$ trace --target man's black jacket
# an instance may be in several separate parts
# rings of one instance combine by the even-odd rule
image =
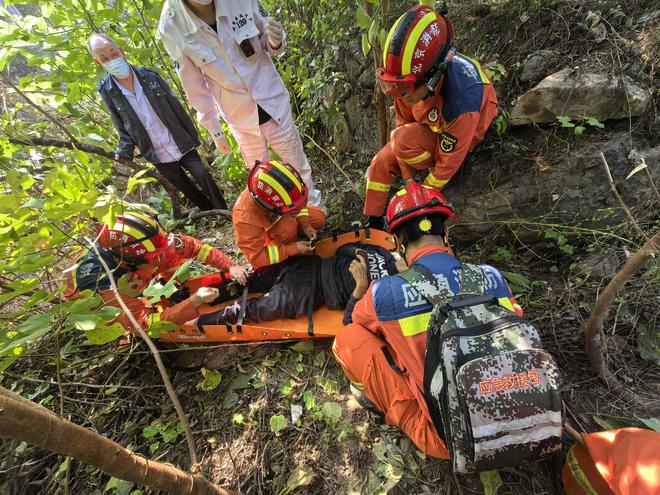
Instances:
[[[179,150],[184,154],[194,149],[200,144],[197,131],[192,120],[166,82],[155,70],[142,67],[131,66],[141,85],[144,93],[155,112],[163,123],[169,130]],[[114,153],[132,160],[135,146],[138,147],[143,157],[152,163],[159,163],[150,138],[136,113],[112,76],[108,75],[101,80],[97,86],[98,91],[111,116],[114,125],[120,136],[118,148]]]

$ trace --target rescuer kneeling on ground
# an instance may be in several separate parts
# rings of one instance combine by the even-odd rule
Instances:
[[[308,204],[308,188],[298,172],[291,165],[271,160],[257,164],[249,171],[247,188],[242,192],[233,209],[232,217],[237,245],[248,260],[255,268],[279,263],[292,256],[313,254],[317,232],[325,226],[325,216],[322,209]],[[298,240],[300,233],[309,240]]]
[[[386,423],[398,426],[424,453],[439,458],[449,458],[448,451],[432,423],[422,390],[428,324],[432,309],[432,305],[400,276],[387,276],[372,283],[364,295],[356,304],[352,316],[353,322],[338,333],[333,348],[334,354],[350,380],[385,415]],[[451,207],[437,190],[412,182],[394,196],[387,209],[388,232],[392,233],[409,267],[421,264],[454,294],[458,292],[461,275],[461,263],[447,250],[446,218],[456,218]],[[485,293],[496,296],[500,305],[521,313],[502,274],[493,267],[482,265]]]
[[[246,271],[217,249],[192,237],[167,233],[155,217],[137,212],[127,212],[117,216],[114,224],[102,224],[97,238],[96,247],[101,257],[111,270],[121,296],[138,323],[143,327],[159,320],[182,324],[198,316],[197,308],[204,303],[212,301],[218,297],[218,289],[203,287],[190,297],[160,313],[150,306],[142,296],[143,291],[153,279],[169,280],[186,260],[191,259],[225,272],[227,277],[242,283],[247,281]],[[66,274],[65,299],[82,298],[81,291],[90,290],[99,295],[108,306],[121,307],[112,290],[110,280],[95,251],[86,249],[79,255],[74,266]],[[133,330],[128,316],[122,313],[115,319],[126,328]]]
[[[369,225],[380,229],[393,178],[399,176],[410,182],[420,170],[430,169],[424,184],[441,190],[461,166],[467,154],[481,142],[491,122],[497,113],[497,98],[490,80],[479,63],[457,52],[454,45],[454,29],[450,20],[443,14],[439,14],[425,6],[416,6],[400,17],[389,32],[383,54],[384,66],[378,69],[376,74],[384,93],[393,96],[396,116],[396,128],[391,132],[390,140],[374,157],[368,170],[364,214],[370,217]]]

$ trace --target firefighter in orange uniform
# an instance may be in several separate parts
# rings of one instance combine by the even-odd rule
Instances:
[[[624,428],[582,435],[583,445],[575,444],[568,453],[562,476],[564,487],[568,495],[660,495],[660,433],[655,431],[635,428]]]
[[[247,187],[240,196],[233,209],[233,219],[236,242],[240,250],[254,267],[261,267],[278,263],[292,256],[313,254],[317,233],[325,226],[325,216],[321,208],[307,204],[308,194],[307,186],[295,169],[288,164],[271,161],[258,163],[250,170]],[[308,240],[298,240],[300,231]]]
[[[352,322],[337,334],[333,348],[333,353],[351,382],[353,391],[359,402],[363,395],[385,415],[386,422],[399,427],[415,444],[419,449],[434,457],[449,458],[448,452],[432,422],[422,390],[427,337],[426,333],[433,307],[400,276],[386,276],[369,284],[365,274],[356,280],[356,292],[352,295],[358,300],[352,314]],[[409,266],[420,264],[430,271],[454,293],[458,293],[461,269],[460,262],[448,251],[445,220],[455,216],[451,207],[436,189],[412,182],[394,196],[387,209],[388,232],[394,235],[400,252]],[[492,266],[482,265],[485,293],[496,296],[501,305],[522,315],[522,311],[515,301],[502,274]]]
[[[490,80],[479,63],[457,52],[454,45],[454,27],[444,13],[440,14],[425,6],[416,6],[400,17],[389,32],[383,54],[384,66],[377,70],[377,76],[384,93],[393,96],[396,118],[396,128],[392,131],[389,142],[374,157],[368,170],[364,214],[369,217],[369,224],[376,228],[382,227],[382,219],[394,177],[399,176],[410,182],[420,170],[430,169],[424,184],[441,190],[461,166],[467,154],[481,142],[491,122],[497,113],[497,98]]]
[[[227,279],[231,278],[243,284],[247,282],[247,274],[244,268],[238,265],[217,249],[192,237],[167,233],[155,217],[137,212],[127,212],[117,216],[114,225],[103,224],[98,234],[96,245],[100,255],[113,273],[120,295],[139,324],[144,327],[159,320],[182,324],[198,316],[197,307],[204,303],[213,301],[218,295],[218,288],[202,288],[185,300],[159,313],[142,298],[142,293],[152,279],[158,278],[167,281],[186,260],[192,259],[221,270]],[[111,287],[111,283],[96,253],[92,250],[86,250],[80,254],[72,268],[66,274],[64,299],[76,299],[82,297],[81,291],[90,290],[99,295],[108,306],[120,307]],[[131,331],[132,326],[128,317],[122,313],[115,320]]]

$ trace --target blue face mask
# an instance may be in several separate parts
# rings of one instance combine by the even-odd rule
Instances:
[[[102,64],[102,67],[110,74],[115,77],[119,79],[126,79],[130,74],[130,66],[123,57],[121,57],[112,60],[109,62]]]

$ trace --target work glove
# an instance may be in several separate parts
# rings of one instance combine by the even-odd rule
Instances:
[[[281,24],[270,17],[266,26],[266,30],[268,41],[272,49],[276,50],[280,48],[282,44],[283,36],[283,29]]]
[[[231,151],[231,147],[225,136],[222,134],[218,134],[213,137],[214,143],[218,151],[223,155],[227,154]]]

